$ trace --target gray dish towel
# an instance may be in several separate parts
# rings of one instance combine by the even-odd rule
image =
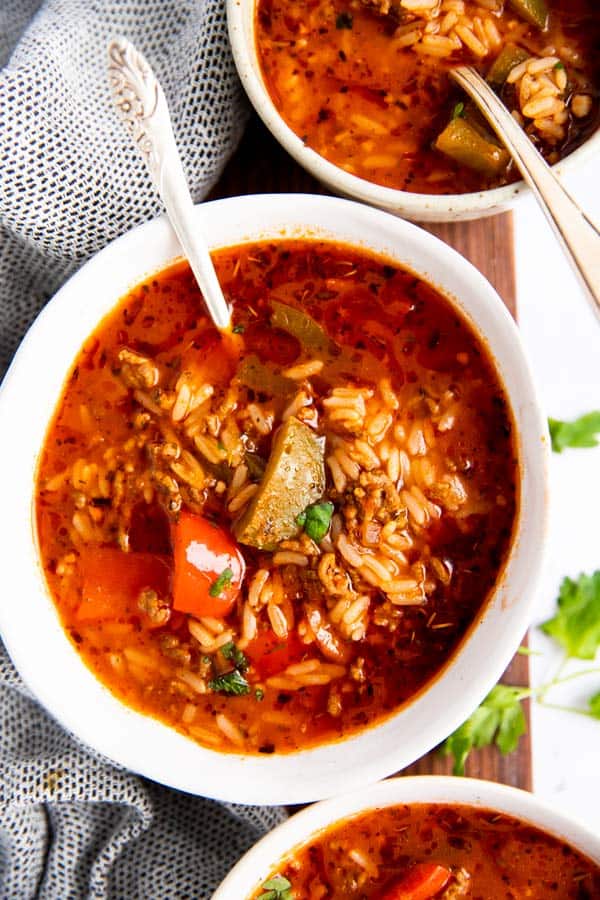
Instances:
[[[107,40],[120,35],[128,37],[147,55],[163,84],[174,119],[175,131],[195,200],[201,200],[217,180],[242,131],[247,113],[228,47],[223,0],[0,0],[0,375],[4,370],[24,333],[43,304],[82,262],[112,239],[161,210],[142,162],[111,107],[105,72]],[[89,751],[52,721],[26,691],[0,643],[0,896],[2,900],[100,898],[207,899],[233,862],[283,815],[281,811],[221,804],[176,793],[121,770]],[[2,596],[0,603],[18,602],[18,597]]]

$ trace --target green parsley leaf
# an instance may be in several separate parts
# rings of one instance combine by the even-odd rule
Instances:
[[[235,695],[244,695],[250,693],[250,688],[248,683],[242,674],[236,668],[233,671],[219,676],[209,681],[208,686],[212,691]]]
[[[504,755],[516,749],[519,739],[526,731],[526,723],[521,702],[523,695],[523,688],[499,684],[494,687],[481,704],[463,724],[447,738],[442,747],[443,754],[454,756],[453,774],[464,775],[465,763],[472,749],[479,749],[494,743]]]
[[[600,691],[590,698],[588,702],[589,712],[592,717],[600,720]]]
[[[276,875],[266,881],[262,886],[264,892],[259,895],[258,900],[291,900],[292,895],[291,890],[292,885],[288,879],[280,875]]]
[[[225,659],[231,661],[239,672],[244,672],[248,669],[249,663],[247,658],[243,652],[237,647],[233,641],[230,642],[221,647],[221,652]]]
[[[334,508],[333,503],[327,501],[310,505],[301,513],[297,516],[296,521],[299,526],[304,528],[304,530],[309,537],[317,543],[321,541],[328,532]]]
[[[233,572],[231,568],[227,567],[209,587],[209,595],[212,597],[219,597],[225,588],[230,585],[233,578]]]
[[[261,702],[264,698],[265,695],[263,690],[260,688],[256,688],[255,691],[255,696],[257,701]]]
[[[452,113],[452,121],[460,117],[464,117],[465,106],[464,102],[458,102],[455,106]]]
[[[352,29],[353,25],[353,19],[352,15],[347,12],[343,12],[338,15],[336,22],[336,27],[338,30],[345,29]]]
[[[556,70],[564,70],[565,66],[563,62],[559,60],[554,64],[553,69]]]
[[[232,330],[234,334],[243,334],[245,330],[245,326],[242,324],[236,324],[233,328]]]
[[[572,421],[563,421],[550,418],[548,421],[553,452],[560,453],[567,447],[578,448],[588,448],[597,446],[599,442],[598,434],[600,434],[600,411],[592,411]]]
[[[581,574],[578,579],[573,580],[567,577],[562,582],[557,602],[558,610],[555,616],[541,625],[541,630],[553,638],[565,649],[567,656],[582,659],[593,659],[600,646],[600,569],[591,575]]]

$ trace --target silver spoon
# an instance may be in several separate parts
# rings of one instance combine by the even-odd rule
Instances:
[[[474,68],[464,66],[451,70],[452,77],[468,93],[504,144],[530,187],[560,242],[575,271],[579,276],[596,313],[600,319],[600,231],[565,189],[522,129],[487,83]]]
[[[131,134],[149,170],[156,188],[163,202],[169,219],[180,242],[202,293],[212,319],[218,329],[230,330],[231,313],[220,286],[208,249],[206,240],[200,229],[174,137],[169,111],[164,93],[151,68],[141,53],[126,39],[120,38],[110,42],[108,49],[109,62],[108,73],[114,102]]]

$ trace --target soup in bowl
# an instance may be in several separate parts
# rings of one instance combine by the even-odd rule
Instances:
[[[52,350],[46,394],[32,396],[47,412],[42,421],[33,416],[27,454],[19,450],[21,521],[34,524],[36,543],[24,548],[16,530],[12,576],[31,579],[21,616],[3,610],[3,635],[17,665],[44,702],[76,732],[115,759],[167,783],[226,799],[291,803],[336,791],[347,767],[334,772],[341,741],[357,782],[407,764],[448,734],[481,699],[505,667],[527,624],[530,588],[539,562],[544,520],[545,432],[513,323],[490,287],[470,266],[433,238],[382,214],[333,199],[296,198],[293,218],[286,199],[268,197],[219,202],[199,210],[215,230],[214,263],[232,312],[232,331],[223,335],[212,326],[188,266],[175,258],[164,222],[153,223],[115,243],[76,276],[43,314],[24,344],[2,391],[7,420],[17,415],[31,384],[26,361],[47,334],[62,334],[65,345]],[[40,659],[26,651],[33,631],[57,666],[50,677]],[[111,259],[127,260],[125,272],[100,285],[93,267],[108,268]],[[93,287],[95,299],[80,319],[68,317]],[[116,716],[107,732],[96,726],[100,708]],[[187,761],[173,769],[160,754],[160,745],[172,747],[166,758]],[[294,777],[300,754],[307,774],[302,784]],[[140,755],[139,742],[151,737],[154,749]],[[367,754],[369,765],[352,767]]]
[[[505,900],[511,898],[591,900],[600,894],[600,843],[597,837],[549,808],[527,792],[488,782],[427,776],[389,780],[355,794],[320,803],[296,815],[267,835],[240,861],[213,896],[213,900],[244,898],[251,900],[312,900],[352,898],[384,900]]]
[[[575,154],[573,163],[597,146],[600,28],[593,0],[395,0],[324,0],[292,9],[282,0],[230,0],[229,9],[231,40],[243,83],[262,118],[293,156],[333,189],[423,221],[473,217],[500,209],[524,187],[509,155],[467,96],[455,85],[448,72],[457,65],[475,65],[488,80],[551,166]]]

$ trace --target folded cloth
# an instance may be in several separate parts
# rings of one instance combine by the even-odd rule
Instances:
[[[244,127],[246,110],[228,46],[223,5],[215,0],[5,0],[0,7],[0,374],[41,306],[83,261],[117,235],[157,214],[161,207],[142,162],[112,108],[106,75],[106,45],[112,37],[127,36],[147,56],[162,82],[173,116],[175,133],[195,200],[203,198],[218,178]],[[208,898],[235,859],[283,816],[280,811],[223,804],[174,792],[119,769],[83,746],[51,720],[28,693],[0,645],[0,897],[63,900],[74,898]],[[18,602],[18,597],[2,597],[2,603]]]

